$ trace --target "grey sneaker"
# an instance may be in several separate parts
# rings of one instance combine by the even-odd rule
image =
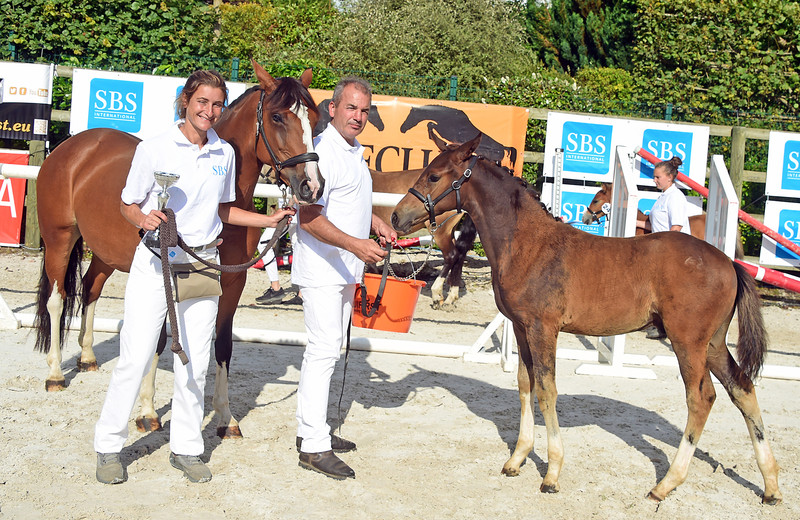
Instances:
[[[205,464],[200,460],[199,456],[183,455],[177,455],[170,452],[169,460],[172,466],[183,471],[185,476],[193,483],[203,483],[211,480],[212,474]]]
[[[96,477],[99,482],[106,484],[117,484],[124,482],[124,470],[119,458],[119,453],[101,453],[97,452],[97,462]]]
[[[267,304],[280,303],[286,294],[283,288],[279,288],[277,291],[270,287],[266,292],[260,296],[256,297],[255,300],[258,304]]]

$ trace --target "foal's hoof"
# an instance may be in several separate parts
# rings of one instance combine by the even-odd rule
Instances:
[[[503,474],[509,477],[515,477],[519,475],[520,473],[519,468],[504,467],[501,472],[501,474]]]
[[[657,503],[663,501],[664,498],[662,497],[657,496],[653,491],[650,491],[647,496],[648,499],[652,501]]]
[[[162,429],[162,426],[158,418],[153,418],[142,416],[135,419],[136,426],[138,431],[143,433],[148,432],[158,431]]]
[[[98,366],[96,361],[85,363],[78,360],[77,363],[77,367],[79,372],[89,372],[98,370]]]
[[[63,390],[66,388],[65,379],[58,380],[46,380],[45,386],[46,392],[58,392]]]
[[[765,496],[762,497],[762,504],[773,506],[780,504],[782,501],[782,497],[778,496],[769,496],[769,497],[765,495]]]
[[[540,492],[545,493],[551,493],[549,494],[558,493],[559,491],[559,487],[557,484],[553,485],[546,485],[543,483],[540,487]]]
[[[223,439],[237,439],[244,438],[238,425],[234,426],[221,426],[217,427],[217,436]]]

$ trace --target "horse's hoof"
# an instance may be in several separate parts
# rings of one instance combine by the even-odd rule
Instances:
[[[559,492],[559,487],[557,484],[553,485],[546,485],[543,483],[540,487],[540,492],[545,493],[550,493],[550,494]]]
[[[773,506],[780,504],[782,501],[782,497],[777,496],[773,496],[767,497],[766,495],[762,497],[762,504]]]
[[[501,474],[503,474],[509,477],[514,477],[519,476],[520,472],[518,468],[508,468],[504,467],[501,472]]]
[[[85,363],[78,360],[77,367],[79,372],[89,372],[98,370],[98,366],[96,361]]]
[[[648,499],[652,501],[657,503],[663,501],[663,497],[660,497],[656,495],[653,491],[650,491],[647,496]]]
[[[148,432],[158,431],[162,429],[162,426],[158,418],[151,418],[142,416],[135,419],[136,426],[138,431],[143,433]]]
[[[45,387],[47,392],[58,392],[63,390],[66,388],[65,379],[58,380],[46,380]]]
[[[221,426],[217,427],[217,436],[223,439],[236,439],[243,438],[240,428],[238,426]]]

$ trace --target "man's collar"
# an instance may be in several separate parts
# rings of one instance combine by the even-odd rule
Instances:
[[[323,133],[331,133],[333,141],[345,150],[349,152],[354,153],[363,148],[358,139],[354,139],[354,145],[350,145],[334,126],[329,122],[326,128]]]

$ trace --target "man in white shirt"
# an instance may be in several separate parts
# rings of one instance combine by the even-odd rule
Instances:
[[[363,155],[363,148],[356,139],[367,123],[372,96],[370,84],[360,78],[350,77],[340,81],[335,88],[332,100],[328,108],[331,120],[328,126],[315,140],[315,150],[319,156],[319,168],[326,180],[324,193],[316,204],[300,207],[291,279],[301,290],[308,341],[304,354],[299,384],[297,406],[299,465],[337,479],[355,478],[355,472],[333,453],[355,450],[355,443],[331,435],[327,415],[331,376],[346,340],[351,318],[355,286],[362,280],[365,263],[376,263],[387,255],[380,245],[369,237],[371,231],[380,238],[381,243],[397,240],[396,232],[386,223],[372,213],[372,180]]]

